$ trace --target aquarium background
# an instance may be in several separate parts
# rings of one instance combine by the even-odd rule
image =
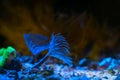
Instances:
[[[8,47],[6,46],[11,45],[13,46],[19,51],[26,55],[31,55],[31,54],[25,45],[24,38],[23,40],[23,35],[26,33],[39,33],[48,36],[50,36],[52,32],[59,33],[66,37],[67,40],[70,45],[70,49],[73,56],[78,58],[78,59],[84,56],[89,55],[94,58],[98,58],[98,55],[105,55],[105,56],[109,55],[113,55],[119,53],[120,49],[119,37],[120,37],[119,31],[120,27],[119,28],[120,9],[119,11],[120,6],[119,5],[120,1],[117,0],[113,1],[112,0],[108,1],[100,1],[90,0],[92,1],[86,0],[36,0],[8,0],[1,0],[0,3],[0,47]]]
[[[82,64],[88,59],[95,61],[99,61],[103,60],[107,58],[108,59],[108,63],[110,64],[109,60],[114,59],[118,59],[120,56],[120,19],[119,21],[120,15],[120,1],[118,0],[66,0],[0,0],[0,48],[11,46],[15,48],[17,52],[25,56],[33,56],[31,52],[26,45],[24,38],[24,34],[29,33],[41,34],[50,38],[52,33],[54,32],[55,34],[60,33],[64,36],[69,44],[70,50],[70,57],[72,57],[73,61],[73,63],[77,65],[77,64],[80,60],[84,60],[79,63],[80,65]],[[96,69],[96,64],[91,66],[93,67],[92,68]],[[84,80],[87,80],[87,78],[86,75],[82,77],[86,79]],[[103,65],[107,62],[103,62],[103,63],[99,64],[99,65]],[[42,53],[44,54],[43,55],[47,53],[47,51],[46,51]],[[83,64],[86,65],[90,62]]]

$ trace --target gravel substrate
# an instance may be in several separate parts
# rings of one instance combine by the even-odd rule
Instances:
[[[7,69],[5,68],[0,69],[0,80],[120,80],[120,73],[119,64],[119,60],[114,59],[110,58],[106,58],[98,62],[92,62],[87,61],[87,59],[81,63],[80,62],[82,62],[82,59],[81,59],[79,63],[80,63],[73,67],[68,66],[67,64],[59,63],[60,64],[53,62],[54,63],[49,62],[42,65],[37,68],[32,68],[32,67],[34,64],[29,61],[33,58],[27,56],[17,57],[17,61],[12,61],[16,63],[14,64],[13,62],[12,65],[14,67],[10,68],[12,66],[8,64]],[[21,65],[17,63],[18,59],[19,60],[22,66],[21,69],[19,66]],[[81,67],[81,64],[85,63],[85,62],[90,64],[82,65]],[[113,61],[117,63],[115,63],[111,62]],[[114,63],[114,66],[110,66],[113,65]]]

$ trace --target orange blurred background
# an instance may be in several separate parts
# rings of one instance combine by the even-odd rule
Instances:
[[[70,47],[71,55],[76,58],[79,59],[83,57],[87,57],[97,60],[95,59],[99,59],[99,55],[105,52],[106,51],[114,51],[109,53],[114,53],[114,54],[119,52],[120,51],[119,40],[120,34],[119,30],[120,28],[119,27],[115,27],[109,28],[109,26],[103,18],[103,24],[99,24],[99,23],[95,16],[94,17],[91,13],[87,13],[87,11],[86,10],[76,15],[74,12],[68,15],[63,13],[56,13],[53,8],[51,2],[52,1],[35,1],[32,6],[29,6],[30,3],[28,3],[29,1],[26,3],[25,0],[21,0],[21,2],[13,0],[12,1],[6,0],[1,3],[2,5],[1,9],[0,24],[0,47],[6,47],[10,45],[11,45],[16,48],[17,51],[20,52],[24,53],[26,55],[31,55],[31,52],[30,52],[25,44],[25,42],[23,36],[26,33],[36,33],[45,35],[50,37],[52,32],[59,33],[61,33],[67,40],[70,45]],[[88,52],[84,53],[86,49],[90,44],[90,49]],[[102,55],[106,55],[108,54],[104,54]]]

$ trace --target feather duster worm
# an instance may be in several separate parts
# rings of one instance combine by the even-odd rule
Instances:
[[[67,56],[70,54],[69,47],[69,45],[66,40],[62,35],[58,34],[55,35],[54,32],[51,36],[51,37],[50,41],[47,36],[44,36],[40,34],[24,34],[24,37],[26,44],[34,56],[35,55],[36,55],[45,50],[48,50],[48,53],[34,65],[33,68],[36,67],[41,64],[43,60],[44,60],[49,56],[51,56],[59,59],[62,60],[62,61],[70,66],[72,66],[72,61],[70,57]]]

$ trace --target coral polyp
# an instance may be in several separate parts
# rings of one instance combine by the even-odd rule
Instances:
[[[0,58],[1,56],[0,63],[0,67],[3,67],[7,60],[11,60],[16,57],[16,51],[13,47],[9,46],[6,48],[1,48],[0,51]]]

